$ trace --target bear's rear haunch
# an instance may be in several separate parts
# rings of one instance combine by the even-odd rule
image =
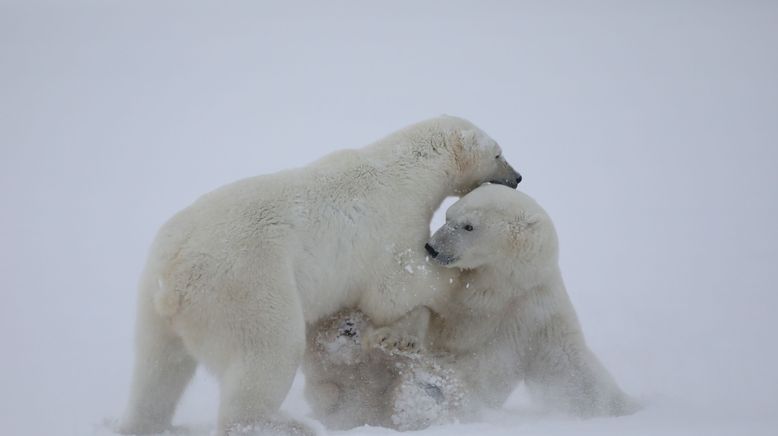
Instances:
[[[129,403],[118,430],[126,434],[159,433],[169,428],[178,400],[200,362],[218,378],[220,384],[219,435],[256,431],[309,434],[309,429],[280,415],[278,409],[287,394],[305,349],[305,326],[346,307],[357,307],[379,325],[389,324],[418,305],[428,303],[434,292],[447,286],[447,278],[427,267],[424,245],[428,237],[430,217],[446,196],[463,195],[486,181],[516,187],[521,177],[505,160],[498,144],[470,122],[456,117],[440,117],[412,125],[362,149],[338,151],[305,167],[238,181],[207,194],[169,220],[157,235],[139,286],[136,332],[136,358]]]

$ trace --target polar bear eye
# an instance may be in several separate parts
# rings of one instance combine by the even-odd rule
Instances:
[[[472,229],[474,229],[472,225],[468,224],[464,226],[464,229],[469,232],[474,230]]]
[[[499,155],[495,156],[495,159],[499,159],[501,156],[501,154],[497,154]]]

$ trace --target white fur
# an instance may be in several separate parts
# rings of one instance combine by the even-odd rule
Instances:
[[[535,397],[553,408],[580,416],[619,415],[633,412],[638,407],[618,386],[586,345],[575,312],[567,295],[558,266],[557,238],[552,222],[543,209],[527,195],[499,186],[490,185],[481,187],[462,198],[447,211],[447,223],[434,234],[428,243],[439,253],[435,259],[451,268],[464,268],[448,291],[440,294],[430,306],[433,312],[426,333],[426,354],[454,373],[464,386],[467,408],[456,411],[461,417],[471,416],[483,407],[500,407],[520,382],[525,381]],[[352,368],[342,367],[329,382],[340,385],[343,392],[349,390],[350,380],[345,376]],[[402,334],[412,334],[410,317],[424,316],[424,310],[416,309],[399,323]],[[382,407],[395,410],[397,402],[408,402],[397,390]],[[327,414],[313,401],[314,411],[321,416]],[[348,404],[352,397],[342,394],[340,403]],[[306,374],[315,373],[317,368],[306,365]],[[328,358],[318,355],[316,361],[320,365]]]
[[[308,433],[304,427],[278,416],[278,408],[286,395],[305,349],[305,325],[345,307],[357,307],[380,325],[393,321],[417,305],[427,303],[440,286],[441,277],[426,267],[423,246],[429,234],[428,226],[432,213],[446,196],[467,192],[485,181],[496,180],[515,185],[518,175],[499,155],[499,145],[471,123],[455,117],[440,117],[405,128],[363,149],[338,151],[305,167],[238,181],[205,195],[166,223],[156,237],[140,284],[136,336],[136,363],[128,408],[119,429],[122,433],[153,433],[166,429],[182,392],[200,361],[220,379],[219,433],[226,434],[236,429],[255,428],[291,433]]]

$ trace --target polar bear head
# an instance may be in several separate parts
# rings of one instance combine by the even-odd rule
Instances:
[[[443,266],[470,269],[478,268],[485,265],[505,265],[511,269],[523,266],[542,271],[547,265],[556,265],[558,249],[557,238],[553,224],[546,212],[528,195],[499,185],[483,185],[463,197],[446,211],[446,224],[435,232],[426,245],[426,249],[435,262]]]
[[[447,115],[423,122],[413,127],[413,131],[419,135],[413,142],[421,142],[425,148],[432,150],[433,154],[444,154],[450,157],[451,165],[447,165],[447,172],[455,194],[460,195],[466,194],[482,184],[487,182],[504,185],[515,189],[523,177],[507,162],[498,143],[483,131],[472,123],[464,119]]]

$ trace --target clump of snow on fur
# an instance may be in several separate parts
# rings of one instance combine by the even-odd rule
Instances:
[[[415,255],[413,250],[409,248],[405,250],[394,253],[394,259],[407,273],[412,274],[418,272],[425,275],[429,275],[431,271],[427,269],[426,263],[429,263],[429,256],[425,257],[424,262],[417,262]]]

